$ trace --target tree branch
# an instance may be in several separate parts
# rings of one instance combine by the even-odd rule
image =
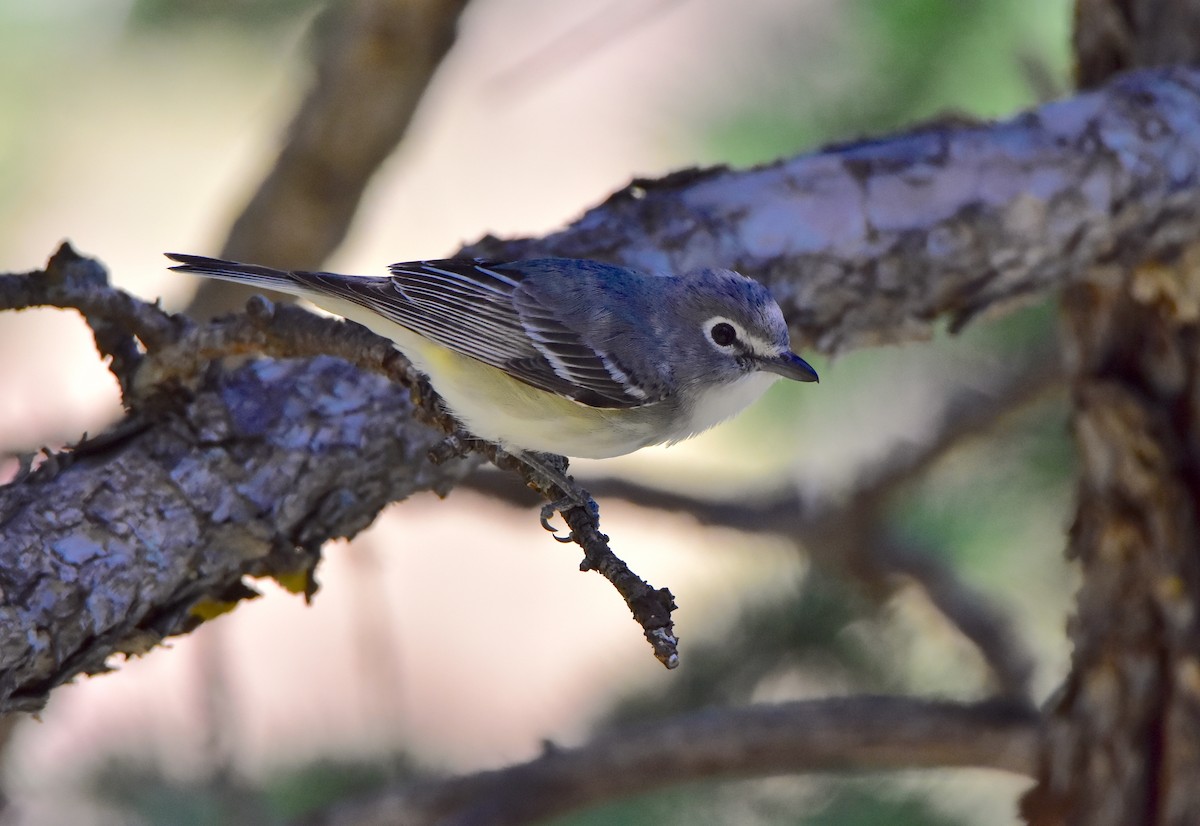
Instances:
[[[1193,234],[1178,239],[1184,249],[1165,261],[1127,260],[1119,271],[1083,273],[1088,279],[1063,292],[1064,349],[1072,381],[1072,429],[1080,459],[1078,502],[1068,551],[1082,575],[1068,632],[1073,648],[1070,672],[1048,704],[1036,785],[1021,801],[1022,813],[1031,826],[1155,824],[1192,824],[1200,818],[1200,613],[1200,351],[1197,322],[1200,315],[1200,245]],[[1082,83],[1096,83],[1120,66],[1157,64],[1166,59],[1200,62],[1200,0],[1087,0],[1077,8],[1076,57]]]
[[[367,800],[344,804],[304,821],[305,826],[370,826],[386,824],[461,826],[524,824],[562,814],[589,804],[712,777],[761,777],[800,772],[961,767],[986,767],[1028,775],[1034,771],[1038,718],[1026,709],[993,702],[964,704],[887,696],[858,696],[729,709],[715,709],[601,735],[578,749],[550,749],[536,760],[507,768],[390,791]]]
[[[1200,233],[1200,69],[1131,74],[1100,90],[991,127],[929,129],[906,136],[843,147],[745,172],[710,170],[637,183],[598,207],[569,229],[544,240],[487,241],[471,251],[519,255],[541,252],[613,258],[635,264],[683,268],[702,262],[738,266],[772,284],[799,335],[829,348],[922,335],[939,314],[961,322],[975,313],[1070,281],[1089,266],[1168,257]],[[83,446],[87,462],[59,457],[0,493],[4,551],[12,555],[0,574],[3,589],[0,692],[32,698],[78,671],[100,668],[107,653],[134,648],[133,636],[178,631],[196,600],[221,598],[243,572],[274,573],[312,558],[294,551],[361,529],[388,502],[420,489],[447,489],[465,468],[434,469],[422,458],[441,439],[409,418],[433,413],[396,388],[380,389],[379,380],[320,360],[307,366],[241,365],[196,373],[192,384],[166,382],[172,371],[142,364],[132,339],[98,331],[99,344],[126,378],[148,370],[139,394],[155,388],[162,405],[135,405],[131,418],[101,442]],[[588,565],[613,578],[661,656],[670,663],[669,592],[652,589],[612,561],[590,508],[580,504],[564,514],[575,538],[590,544]],[[245,474],[256,466],[304,471],[304,485],[276,489]],[[269,313],[230,340],[241,352],[262,351]],[[125,315],[142,344],[154,347],[162,319]],[[158,568],[182,559],[212,575],[166,582]],[[196,532],[185,542],[162,526],[181,513]],[[527,479],[554,497],[563,493],[530,470]],[[213,558],[233,546],[241,560]],[[160,584],[140,593],[134,585],[143,579]],[[175,355],[196,360],[202,349]],[[280,565],[271,554],[286,545]]]
[[[899,540],[881,524],[881,514],[887,500],[953,448],[995,429],[1017,410],[1062,387],[1062,373],[1053,354],[1038,350],[997,378],[988,389],[966,389],[944,400],[938,426],[924,444],[894,451],[863,472],[848,495],[825,501],[809,501],[790,487],[745,498],[717,499],[681,493],[620,478],[601,478],[587,481],[589,492],[603,500],[618,499],[651,509],[687,513],[704,524],[783,536],[809,552],[816,563],[858,583],[877,601],[887,600],[904,582],[916,582],[943,616],[977,647],[1006,697],[1027,700],[1033,658],[1015,636],[1009,622],[984,594],[967,584],[938,555]],[[497,474],[482,473],[465,480],[462,485],[526,507],[531,499]]]
[[[0,491],[0,710],[37,708],[49,689],[80,672],[98,672],[112,653],[141,653],[169,634],[180,633],[254,592],[242,585],[243,576],[268,576],[315,591],[311,574],[326,539],[352,536],[372,522],[383,506],[420,490],[446,491],[475,465],[443,456],[437,467],[423,460],[459,428],[427,384],[389,342],[357,326],[257,299],[250,313],[202,325],[171,317],[108,286],[103,269],[63,246],[45,272],[0,277],[0,310],[49,305],[81,308],[98,329],[133,329],[155,348],[113,368],[126,388],[130,415],[113,430],[56,454]],[[560,472],[551,476],[485,442],[469,445],[560,506],[589,568],[604,574],[623,596],[661,661],[671,668],[679,661],[669,613],[675,607],[669,591],[650,587],[613,554],[598,526],[598,511],[588,495]],[[308,362],[241,359],[246,353]]]
[[[270,576],[309,590],[319,547],[327,538],[352,535],[370,523],[385,504],[420,490],[445,490],[470,467],[466,462],[436,467],[419,460],[441,436],[413,420],[409,390],[335,359],[323,357],[304,361],[243,360],[227,367],[212,364],[184,381],[167,379],[147,390],[135,375],[125,377],[133,410],[115,429],[51,457],[19,480],[0,489],[0,710],[37,709],[50,689],[78,674],[104,670],[110,654],[144,652],[167,635],[183,632],[253,592],[242,583],[245,576]],[[26,296],[15,306],[31,306],[70,289],[61,280],[21,276],[25,287],[46,286],[46,296]],[[63,299],[66,306],[92,305],[106,287],[91,281]],[[171,326],[155,322],[145,326],[156,334]],[[176,329],[185,339],[193,328],[182,321]],[[368,445],[374,461],[361,460]],[[56,261],[74,256],[63,250]]]
[[[506,258],[545,254],[599,258],[644,268],[677,272],[718,263],[765,282],[782,305],[797,340],[826,351],[927,337],[937,319],[948,318],[956,330],[976,315],[1071,284],[1095,266],[1168,259],[1197,234],[1200,217],[1200,68],[1130,72],[1096,91],[1043,106],[1004,122],[966,127],[933,125],[909,134],[838,146],[745,171],[721,167],[680,172],[662,179],[635,181],[562,231],[548,237],[505,241],[487,236],[462,253]]]
[[[109,366],[120,385],[124,398],[130,391],[133,377],[143,361],[139,342],[148,347],[160,346],[177,338],[185,324],[181,319],[173,318],[155,305],[147,304],[122,291],[110,289],[106,272],[99,262],[79,256],[65,243],[51,258],[44,270],[21,274],[0,274],[0,310],[21,310],[41,306],[49,306],[79,310],[93,332],[98,352],[111,359]]]

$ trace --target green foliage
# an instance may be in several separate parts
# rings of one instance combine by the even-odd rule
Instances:
[[[1022,409],[1014,410],[996,431],[958,446],[926,475],[893,499],[890,515],[899,533],[916,543],[953,557],[957,564],[975,567],[993,576],[1003,570],[996,562],[1006,562],[1027,578],[1030,564],[1062,568],[1057,545],[1043,545],[1032,561],[1012,552],[1017,548],[1035,546],[1044,539],[1054,542],[1061,537],[1062,514],[1068,512],[1075,470],[1075,457],[1068,433],[1066,401],[1062,393],[1052,393]],[[971,325],[962,336],[940,335],[932,346],[936,358],[955,358],[979,365],[970,371],[986,377],[989,370],[1003,371],[1059,357],[1055,345],[1055,303],[1047,300],[1034,307],[1008,315],[996,322]]]
[[[723,826],[732,822],[749,826],[941,826],[959,826],[960,821],[936,809],[926,800],[909,792],[900,792],[886,779],[835,781],[831,789],[817,790],[810,781],[778,781],[772,785],[756,781],[687,786],[652,794],[628,798],[548,821],[545,826]]]
[[[763,45],[762,58],[768,66],[753,95],[710,125],[709,138],[715,159],[740,165],[764,162],[824,143],[883,133],[949,114],[985,118],[1004,116],[1068,89],[1070,3],[1065,0],[1037,3],[1013,0],[854,0],[845,3],[833,22],[811,21],[798,14],[788,28]],[[796,43],[811,46],[797,57]]]
[[[676,823],[691,826],[722,826],[729,821],[720,816],[716,806],[721,791],[720,787],[697,785],[669,789],[661,792],[633,797],[607,803],[565,816],[548,820],[544,826],[671,826]]]
[[[149,25],[178,24],[196,22],[226,22],[248,27],[268,26],[306,14],[317,5],[315,0],[135,0],[130,13],[130,21],[135,25]]]
[[[374,760],[344,761],[320,760],[285,771],[257,784],[225,772],[204,781],[179,781],[166,777],[154,768],[126,763],[111,763],[94,777],[95,796],[112,804],[130,816],[130,821],[151,826],[284,826],[309,813],[340,801],[418,776],[412,762],[403,756]]]
[[[880,789],[880,784],[869,785],[861,782],[838,783],[835,792],[817,812],[794,821],[799,826],[878,826],[883,823],[892,826],[955,826],[961,822],[936,811],[929,802],[918,797],[900,796],[888,792],[886,786]]]

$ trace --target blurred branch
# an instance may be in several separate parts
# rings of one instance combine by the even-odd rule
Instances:
[[[576,24],[536,51],[523,57],[516,63],[499,71],[488,83],[489,93],[517,97],[536,84],[552,79],[559,79],[586,60],[680,4],[683,0],[624,0],[610,0],[603,6],[598,8],[586,19]]]
[[[1007,121],[974,126],[936,125],[907,134],[844,145],[748,170],[717,168],[683,171],[658,180],[636,180],[564,230],[544,238],[505,240],[488,237],[464,249],[462,254],[514,259],[543,254],[598,258],[652,270],[678,272],[719,263],[762,281],[779,301],[798,341],[826,351],[927,337],[938,320],[947,317],[955,330],[977,316],[1079,281],[1091,268],[1171,258],[1200,228],[1200,68],[1132,72],[1091,93],[1038,107]]]
[[[953,566],[929,548],[915,546],[881,530],[866,549],[869,564],[874,566],[876,599],[893,594],[908,581],[918,585],[932,604],[979,652],[994,678],[998,693],[1007,698],[1032,704],[1031,684],[1034,668],[1034,657],[1014,631],[1012,619],[984,592],[964,581]]]
[[[273,167],[232,227],[221,254],[225,257],[293,268],[317,266],[342,242],[370,178],[403,138],[439,64],[454,42],[458,19],[468,0],[347,0],[328,4],[314,30],[315,81],[288,129],[287,139]],[[192,304],[192,316],[204,319],[240,307],[253,292],[225,284],[203,282]]]
[[[759,777],[800,772],[961,767],[984,767],[1030,775],[1034,770],[1038,718],[1027,710],[998,703],[959,704],[890,696],[859,696],[747,707],[709,710],[600,735],[577,749],[550,748],[538,759],[516,766],[389,791],[369,799],[343,804],[302,822],[307,826],[370,826],[386,824],[457,826],[524,824],[563,814],[583,806],[706,778]]]
[[[857,693],[873,694],[897,690],[895,666],[864,640],[863,623],[872,608],[855,582],[832,574],[819,566],[801,566],[788,576],[794,584],[776,580],[772,592],[744,600],[722,635],[692,640],[687,648],[686,668],[656,688],[627,691],[605,715],[605,729],[688,713],[712,706],[741,706],[755,701],[765,688],[773,693],[779,685],[802,687],[811,697],[852,685]]]
[[[1190,0],[1174,0],[1165,4],[1158,0],[1076,0],[1073,40],[1077,82],[1080,89],[1090,89],[1109,81],[1114,74],[1136,68],[1192,64],[1196,58],[1196,45],[1200,40],[1200,6]]]

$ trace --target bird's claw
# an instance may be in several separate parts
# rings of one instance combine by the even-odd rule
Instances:
[[[575,508],[582,508],[593,517],[598,516],[599,509],[597,503],[587,493],[576,486],[570,476],[567,475],[568,461],[565,457],[553,454],[525,452],[513,456],[539,476],[542,483],[548,483],[560,489],[565,495],[544,505],[540,513],[540,523],[545,530],[553,534],[555,540],[564,543],[576,541],[573,530],[564,535],[559,535],[555,526],[551,522],[556,512],[564,514],[569,510]]]
[[[557,533],[557,528],[550,521],[556,513],[579,504],[572,496],[545,504],[540,510],[540,523],[545,530],[553,534],[553,538],[560,543],[569,543],[574,541],[574,532],[561,536]]]

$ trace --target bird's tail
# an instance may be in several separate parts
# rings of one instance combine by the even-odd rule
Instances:
[[[169,268],[174,271],[178,271],[270,289],[295,295],[306,295],[311,291],[291,272],[267,267],[189,254],[165,253],[166,257],[178,264]]]

